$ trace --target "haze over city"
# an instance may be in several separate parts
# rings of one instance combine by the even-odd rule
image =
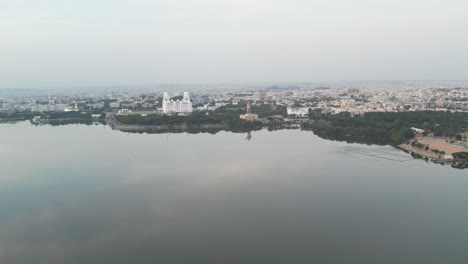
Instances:
[[[1,24],[0,59],[0,89],[48,87],[123,85],[150,85],[164,83],[268,82],[286,82],[344,80],[468,79],[468,17],[466,13],[468,1],[401,1],[338,1],[204,0],[195,1],[95,0],[72,1],[56,0],[29,1],[21,0],[2,0],[0,10]]]
[[[339,263],[380,264],[396,263],[453,264],[468,263],[468,14],[468,0],[78,0],[0,0],[0,264],[155,264],[282,264]]]

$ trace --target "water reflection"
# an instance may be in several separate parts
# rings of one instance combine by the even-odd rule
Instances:
[[[251,132],[250,131],[246,133],[246,138],[245,139],[249,141],[251,140],[252,136],[251,137]]]
[[[58,126],[3,125],[0,131],[0,223],[0,263],[253,263],[462,263],[468,258],[468,214],[466,210],[468,178],[464,172],[416,160],[411,162],[396,162],[343,151],[350,144],[323,140],[310,133],[296,131],[260,132],[255,141],[245,142],[236,134],[223,132],[216,134],[176,134],[166,135],[121,133],[102,126]],[[354,149],[368,147],[353,143]]]

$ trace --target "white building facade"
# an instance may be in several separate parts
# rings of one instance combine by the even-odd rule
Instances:
[[[192,105],[188,92],[184,92],[182,100],[171,100],[168,93],[166,91],[163,95],[163,100],[162,105],[163,109],[163,113],[167,114],[170,113],[181,113],[188,114],[192,113],[193,110]]]
[[[288,107],[287,110],[287,114],[290,115],[295,115],[299,117],[307,117],[308,115],[308,109],[310,108],[296,108]]]

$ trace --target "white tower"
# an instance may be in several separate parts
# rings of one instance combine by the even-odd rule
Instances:
[[[164,92],[163,95],[163,101],[169,101],[170,99],[169,94],[166,92]]]
[[[170,112],[172,110],[168,108],[173,108],[168,104],[170,104],[170,100],[169,95],[167,92],[164,92],[163,95],[163,99],[162,103],[163,107],[163,112],[166,113]]]
[[[184,91],[183,98],[181,105],[181,112],[187,113],[191,113],[193,111],[192,104],[190,100],[189,93]]]
[[[186,101],[190,101],[189,93],[188,92],[184,92],[183,96],[183,100]]]

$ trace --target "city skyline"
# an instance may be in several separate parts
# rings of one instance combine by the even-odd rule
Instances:
[[[103,264],[153,263],[178,264],[389,263],[466,263],[468,259],[468,191],[468,21],[466,0],[48,0],[0,0],[0,221],[0,264]]]

